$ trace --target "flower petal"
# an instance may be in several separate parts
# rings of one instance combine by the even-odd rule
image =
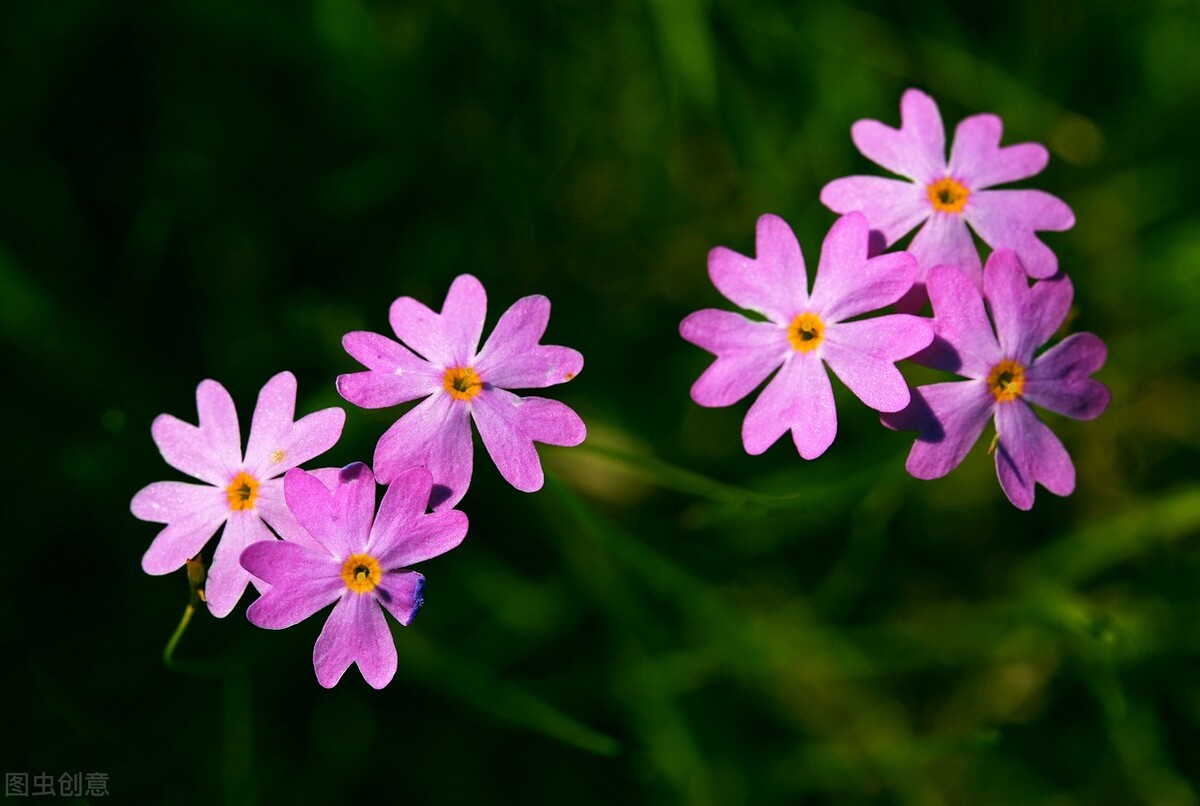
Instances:
[[[934,266],[945,265],[956,267],[965,273],[978,288],[982,286],[982,265],[974,242],[962,216],[950,213],[934,212],[909,244],[908,250],[918,261],[917,278],[913,290],[896,308],[902,312],[915,313],[920,307],[912,308],[908,301],[915,300],[923,303],[926,296],[917,288],[927,283],[928,274]]]
[[[550,313],[550,302],[545,296],[535,295],[522,298],[505,311],[475,360],[475,368],[485,382],[503,388],[542,388],[571,380],[583,369],[583,356],[577,351],[566,347],[539,344],[546,329]]]
[[[785,327],[769,322],[754,321],[736,312],[715,309],[706,309],[689,314],[680,324],[680,334],[685,340],[716,355],[746,351],[758,352],[765,351],[779,352],[784,356],[789,349]]]
[[[346,352],[369,370],[400,375],[426,373],[432,377],[437,373],[429,367],[429,363],[398,342],[383,335],[367,331],[353,331],[342,336],[342,344]]]
[[[895,314],[864,320],[834,324],[827,328],[821,349],[823,360],[865,405],[882,412],[896,412],[908,405],[910,398],[909,388],[903,376],[895,366],[896,361],[907,357],[928,346],[934,337],[931,320],[904,314]]]
[[[1071,228],[1075,222],[1074,214],[1064,202],[1056,197],[1038,190],[986,190],[973,193],[962,215],[983,241],[994,249],[1008,248],[1015,251],[1029,276],[1040,279],[1051,277],[1058,272],[1057,256],[1035,235],[1035,231],[1063,231]]]
[[[389,571],[403,568],[445,553],[460,545],[468,530],[468,519],[465,513],[453,509],[422,515],[406,524],[403,530],[380,536],[377,548],[379,561]]]
[[[386,488],[371,529],[368,550],[377,555],[385,550],[413,523],[426,514],[433,486],[432,476],[426,468],[412,467],[401,472]]]
[[[299,523],[336,559],[343,560],[351,554],[362,551],[366,546],[374,513],[375,495],[375,481],[369,468],[361,463],[353,463],[340,470],[337,484],[332,492],[315,476],[297,468],[287,472],[284,482],[285,501]]]
[[[304,546],[284,541],[260,541],[244,549],[239,562],[246,571],[268,583],[271,587],[247,608],[246,617],[256,626],[267,629],[282,629],[299,623],[333,602],[348,590],[340,576],[340,564],[322,550],[314,551]]]
[[[168,414],[161,414],[152,423],[152,437],[165,461],[177,470],[221,488],[229,484],[236,468],[240,465],[240,459],[227,466],[211,442],[212,434]]]
[[[742,435],[744,449],[751,455],[760,455],[772,446],[783,434],[787,433],[798,416],[797,412],[802,370],[798,365],[806,361],[820,362],[814,353],[807,356],[794,355],[784,362],[779,372],[771,380],[752,404],[743,420]]]
[[[464,364],[470,363],[477,354],[486,314],[486,292],[481,282],[472,275],[464,274],[455,278],[448,292],[442,311],[444,337],[456,347],[454,359]]]
[[[286,504],[284,478],[273,478],[260,483],[254,509],[268,526],[283,540],[304,545],[315,551],[328,554],[324,546],[314,539],[299,522]],[[336,474],[339,469],[323,469],[323,471],[333,470],[334,480],[327,487],[336,485]]]
[[[712,309],[706,309],[689,314],[680,325],[680,334],[687,341],[717,355],[717,359],[709,366],[692,387],[691,396],[698,405],[714,407],[731,405],[746,396],[779,366],[791,351],[785,329],[774,323],[752,321],[737,313]]]
[[[1039,174],[1046,166],[1049,159],[1048,151],[1038,143],[1023,143],[1000,148],[1003,125],[1001,119],[993,114],[981,114],[964,118],[956,128],[949,164],[949,174],[958,178],[973,190],[986,188],[999,184],[1021,180]]]
[[[1061,442],[1045,424],[1041,422],[1029,406],[1019,400],[997,406],[997,429],[999,437],[995,454],[997,473],[1002,489],[1013,504],[1021,510],[1031,509],[1034,502],[1035,482],[1040,483],[1056,495],[1065,496],[1073,492],[1075,484],[1075,471],[1069,456]]]
[[[441,367],[469,366],[474,359],[486,314],[486,293],[481,283],[473,276],[464,274],[456,278],[450,288],[440,314],[435,313],[423,304],[409,297],[401,297],[392,304],[389,317],[393,329],[400,340],[428,361]]]
[[[984,271],[984,297],[991,316],[1002,355],[1027,365],[1032,357],[1032,348],[1027,355],[1019,351],[1029,307],[1029,281],[1015,253],[1009,249],[998,249],[989,256]]]
[[[741,308],[758,312],[785,326],[794,315],[806,307],[808,299],[806,270],[800,247],[790,227],[779,217],[767,214],[759,218],[756,227],[756,257],[752,259],[720,246],[711,250],[708,257],[709,278],[721,294]]]
[[[245,456],[247,469],[261,481],[264,461],[292,426],[294,421],[297,384],[295,376],[290,372],[284,371],[270,378],[260,391],[254,412]],[[282,471],[271,475],[282,475]]]
[[[433,484],[431,474],[423,468],[411,468],[400,475],[388,486],[372,527],[368,551],[378,558],[385,568],[391,569],[409,565],[448,551],[458,545],[466,535],[467,517],[456,509],[426,515]]]
[[[266,445],[271,449],[261,459],[260,479],[279,477],[290,469],[306,462],[326,452],[336,444],[342,433],[345,420],[345,411],[338,407],[331,407],[308,414],[297,421],[275,443]]]
[[[550,300],[542,295],[530,295],[517,300],[501,316],[491,334],[476,358],[475,365],[480,366],[489,357],[493,358],[497,367],[502,366],[525,349],[538,344],[543,336],[548,325],[551,308]]]
[[[330,615],[314,647],[314,667],[319,683],[326,688],[332,688],[340,679],[351,663],[357,663],[366,682],[374,688],[381,689],[393,678],[397,665],[397,655],[394,642],[382,611],[373,596],[348,593],[340,599]]]
[[[333,491],[314,476],[296,467],[284,476],[284,498],[288,508],[299,525],[333,558],[342,560],[351,553],[337,528],[333,515]]]
[[[851,176],[834,180],[825,185],[820,194],[820,201],[839,215],[860,210],[866,217],[872,230],[880,232],[889,247],[930,216],[926,189],[912,182],[873,176]]]
[[[862,264],[858,277],[848,282],[840,299],[826,310],[826,315],[836,322],[866,313],[878,310],[890,304],[897,303],[907,295],[913,287],[918,271],[918,261],[909,252],[901,251],[876,256]]]
[[[995,364],[1003,357],[986,312],[980,290],[962,271],[948,266],[937,266],[929,274],[929,291],[935,316],[934,324],[935,338],[930,348],[913,356],[913,360],[921,364],[975,378],[984,378]]]
[[[343,428],[346,413],[340,408],[332,407],[307,415],[294,423],[296,388],[296,380],[289,371],[273,376],[262,389],[256,406],[246,453],[245,469],[261,482],[267,479],[274,478],[328,450],[338,441]]]
[[[896,430],[918,430],[919,434],[906,462],[906,468],[913,477],[927,480],[942,477],[958,466],[976,442],[992,414],[995,402],[982,381],[970,380],[927,385],[912,389],[910,405],[899,412],[881,414],[881,421],[887,427]]]
[[[1060,273],[1054,277],[1036,282],[1032,285],[1029,295],[1029,307],[1018,349],[1023,354],[1031,355],[1037,348],[1046,343],[1063,324],[1069,311],[1073,298],[1073,286],[1068,276]]]
[[[819,361],[800,361],[800,368],[800,392],[797,409],[798,417],[791,426],[793,441],[803,459],[816,459],[833,443],[837,430],[837,419],[832,389],[825,366]]]
[[[743,423],[742,435],[745,450],[752,455],[761,454],[790,429],[800,455],[806,459],[816,458],[831,444],[836,433],[836,416],[832,391],[826,370],[816,353],[793,356],[770,382],[751,407]]]
[[[473,450],[468,406],[444,393],[437,393],[415,406],[388,429],[379,440],[374,455],[374,465],[379,483],[388,484],[403,471],[411,467],[426,467],[433,476],[434,488],[431,506],[435,509],[450,508],[462,498],[469,486],[472,473]]]
[[[142,569],[150,575],[163,575],[179,569],[191,558],[197,555],[230,514],[226,503],[222,502],[206,508],[197,510],[177,520],[173,520],[157,535],[142,559]]]
[[[854,316],[873,311],[895,302],[911,288],[917,272],[916,260],[906,252],[895,252],[868,259],[868,243],[869,231],[865,217],[858,213],[851,213],[836,221],[824,240],[810,304],[828,325]]]
[[[409,626],[423,603],[422,593],[425,580],[423,575],[413,571],[404,570],[402,571],[385,573],[379,584],[374,591],[375,597],[397,620],[402,626]],[[437,513],[441,515],[462,514],[455,512]]]
[[[348,352],[367,367],[368,371],[338,375],[337,390],[342,397],[353,404],[368,409],[390,407],[431,394],[441,387],[441,374],[431,365],[391,339],[370,332],[353,332],[343,336],[343,344]]]
[[[1064,275],[1048,280],[1039,281],[1031,288],[1026,274],[1015,253],[1007,249],[1000,249],[989,256],[984,275],[984,293],[1003,355],[1028,366],[1032,360],[1034,351],[1054,333],[1065,319],[1073,294],[1070,280]]]
[[[243,551],[252,544],[262,541],[278,542],[255,512],[240,511],[231,513],[207,574],[205,587],[206,601],[210,611],[216,618],[223,618],[233,610],[251,579],[250,573],[242,567],[239,561]]]
[[[1037,358],[1026,372],[1023,394],[1028,400],[1054,412],[1079,420],[1090,420],[1100,415],[1108,406],[1112,395],[1105,385],[1088,376],[1102,367],[1107,357],[1107,347],[1099,337],[1090,333],[1078,333],[1070,336]]]
[[[473,400],[472,414],[487,451],[503,477],[518,490],[530,493],[541,488],[544,480],[541,464],[533,442],[564,446],[579,445],[586,436],[586,426],[574,411],[558,401],[537,397],[521,397],[501,389],[489,389]]]
[[[895,129],[874,120],[860,120],[853,125],[851,131],[853,141],[863,155],[890,171],[926,185],[946,174],[944,128],[938,107],[931,97],[916,89],[908,89],[901,98],[901,128]]]
[[[536,345],[512,358],[510,362],[500,368],[493,366],[494,358],[490,356],[486,365],[481,361],[477,367],[479,374],[484,381],[501,388],[512,389],[527,389],[542,388],[570,381],[581,372],[584,362],[582,354],[571,348],[554,345]]]
[[[401,375],[393,373],[373,371],[340,374],[336,380],[336,388],[339,394],[350,403],[365,409],[375,409],[391,407],[432,394],[438,390],[440,385],[432,378],[427,376]]]
[[[162,523],[168,523],[185,519],[205,510],[212,510],[219,519],[229,510],[225,491],[212,486],[170,481],[151,483],[138,492],[131,501],[131,513],[140,520]]]
[[[332,513],[337,529],[344,541],[349,554],[363,551],[368,544],[375,511],[376,497],[376,482],[371,469],[361,462],[355,462],[344,467],[339,474],[338,483],[333,492]]]
[[[227,390],[218,381],[206,380],[200,383],[197,389],[197,404],[200,430],[208,435],[208,443],[213,459],[229,471],[241,465],[241,437],[235,405]]]

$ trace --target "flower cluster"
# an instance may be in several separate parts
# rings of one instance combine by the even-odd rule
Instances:
[[[948,161],[938,106],[926,94],[910,89],[902,98],[900,129],[865,119],[852,126],[852,137],[862,154],[904,179],[858,176],[833,180],[820,199],[840,216],[824,239],[811,285],[800,245],[787,223],[772,214],[758,219],[753,258],[719,246],[708,254],[708,273],[717,290],[746,314],[716,309],[697,310],[679,325],[682,338],[716,356],[691,389],[692,400],[705,407],[731,406],[766,384],[745,415],[741,436],[746,452],[761,455],[789,431],[800,457],[816,460],[834,443],[838,422],[829,370],[888,427],[919,432],[905,466],[915,478],[935,479],[957,468],[991,419],[997,428],[991,444],[1001,488],[1016,507],[1032,508],[1036,483],[1061,496],[1074,491],[1075,470],[1063,445],[1031,408],[1033,404],[1075,419],[1094,419],[1109,403],[1109,391],[1091,377],[1106,361],[1106,345],[1092,333],[1076,333],[1037,353],[1065,321],[1074,288],[1037,232],[1070,229],[1075,219],[1067,204],[1042,191],[993,187],[1035,175],[1048,163],[1047,151],[1037,143],[1000,147],[1001,121],[993,115],[975,115],[959,123]],[[540,389],[570,381],[583,369],[582,355],[571,348],[542,344],[551,306],[545,296],[525,296],[505,311],[481,347],[487,298],[481,281],[466,274],[454,279],[440,312],[406,296],[393,301],[389,318],[395,338],[372,332],[347,333],[342,346],[366,369],[338,376],[335,389],[348,402],[368,410],[416,402],[381,435],[372,466],[299,469],[338,442],[346,416],[336,407],[295,418],[296,378],[286,371],[270,379],[259,394],[244,454],[234,401],[222,385],[207,379],[197,389],[198,426],[165,414],[153,421],[152,436],[167,463],[204,483],[152,483],[136,494],[130,507],[136,518],[166,524],[141,560],[147,574],[166,574],[188,565],[190,578],[203,585],[196,556],[222,530],[200,597],[218,618],[230,613],[250,582],[262,595],[246,610],[249,621],[268,630],[288,627],[334,605],[313,651],[318,683],[332,688],[352,663],[375,689],[391,682],[398,656],[383,610],[407,627],[423,603],[424,576],[409,567],[454,549],[467,535],[468,517],[455,508],[468,491],[473,471],[472,421],[501,476],[520,491],[540,490],[544,476],[535,443],[574,447],[586,438],[585,424],[573,410],[551,398],[517,395],[511,389]],[[896,364],[905,359],[964,378],[911,389]],[[882,251],[919,227],[905,251]],[[984,263],[976,249],[972,232],[992,249]],[[387,486],[376,512],[377,482]],[[928,301],[933,318],[919,315]]]
[[[1031,403],[1079,420],[1097,417],[1109,403],[1109,390],[1089,376],[1105,363],[1106,345],[1092,333],[1073,334],[1039,356],[1034,354],[1062,325],[1072,299],[1072,286],[1053,253],[1034,233],[1069,229],[1075,216],[1063,201],[1039,190],[991,188],[1038,174],[1048,162],[1048,152],[1036,143],[1000,147],[1002,124],[996,115],[974,115],[959,123],[947,162],[944,129],[936,103],[915,88],[903,94],[899,130],[869,119],[854,123],[851,137],[864,156],[905,179],[857,176],[833,180],[822,190],[821,201],[841,216],[825,238],[811,294],[799,245],[784,221],[770,214],[759,218],[754,259],[718,246],[708,257],[709,276],[718,291],[734,304],[767,320],[719,310],[701,310],[682,320],[681,336],[717,357],[692,387],[692,400],[703,406],[730,406],[745,397],[777,370],[745,416],[741,435],[747,453],[761,454],[789,429],[801,457],[812,460],[829,448],[837,431],[834,399],[825,365],[890,428],[919,430],[906,467],[914,477],[933,480],[957,468],[992,417],[998,431],[992,446],[1001,487],[1014,506],[1032,508],[1036,483],[1061,496],[1074,491],[1074,467],[1061,443],[1032,410]],[[894,364],[901,358],[957,374],[968,380],[923,386],[910,390]],[[874,255],[873,239],[890,246],[919,226],[906,250]],[[970,230],[992,249],[984,268]],[[900,313],[866,317],[893,303]],[[933,319],[915,316],[929,300]]]
[[[407,627],[422,604],[423,576],[407,567],[456,548],[467,534],[467,516],[453,507],[465,496],[472,474],[472,419],[503,477],[520,491],[540,490],[544,478],[534,442],[571,446],[583,442],[587,429],[575,411],[552,399],[513,395],[510,388],[542,388],[569,381],[582,370],[582,355],[568,348],[540,344],[549,320],[550,301],[540,295],[523,298],[506,311],[482,349],[478,349],[486,311],[486,293],[478,279],[464,274],[455,280],[440,314],[405,296],[393,303],[390,322],[401,343],[373,333],[347,333],[343,345],[368,371],[340,376],[336,387],[345,400],[367,409],[425,398],[382,436],[375,452],[375,474],[363,463],[305,471],[298,467],[332,448],[341,435],[346,415],[341,408],[328,408],[295,420],[296,380],[288,371],[271,378],[259,395],[244,456],[234,402],[218,382],[204,380],[197,389],[198,426],[165,414],[153,421],[152,436],[167,463],[206,484],[167,481],[150,484],[135,495],[130,508],[137,518],[166,524],[142,559],[145,572],[162,575],[182,568],[224,526],[201,595],[215,617],[230,614],[250,582],[263,594],[246,610],[249,621],[268,630],[291,626],[336,602],[314,649],[314,668],[321,686],[333,687],[353,662],[373,688],[387,686],[397,669],[397,654],[381,608]],[[387,488],[376,514],[376,476]]]

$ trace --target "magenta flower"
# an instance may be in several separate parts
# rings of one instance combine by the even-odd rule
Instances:
[[[999,147],[1003,123],[996,115],[982,114],[965,118],[957,126],[948,164],[945,159],[944,127],[936,103],[925,93],[910,88],[901,99],[901,129],[894,129],[874,120],[860,120],[851,127],[852,138],[863,156],[910,181],[871,176],[851,176],[832,181],[821,190],[821,201],[836,213],[863,211],[873,229],[881,233],[889,246],[923,223],[907,249],[917,258],[919,269],[913,291],[897,306],[902,310],[916,311],[927,297],[923,286],[930,267],[943,264],[962,268],[979,285],[981,281],[981,262],[967,224],[993,249],[1012,248],[1031,277],[1048,278],[1058,273],[1058,258],[1034,233],[1043,230],[1062,231],[1074,226],[1074,214],[1063,201],[1042,191],[1025,189],[988,190],[993,186],[1031,177],[1041,172],[1048,162],[1048,151],[1036,142]]]
[[[222,618],[232,610],[251,579],[237,559],[249,544],[274,538],[268,526],[284,538],[304,539],[303,532],[284,503],[282,476],[286,471],[327,451],[341,436],[345,415],[341,408],[327,408],[294,421],[297,379],[288,371],[272,377],[259,393],[244,459],[236,410],[230,395],[221,384],[207,379],[197,388],[198,427],[163,413],[152,424],[153,438],[168,465],[207,483],[156,482],[140,490],[131,501],[131,512],[139,519],[166,524],[143,557],[142,567],[148,574],[161,575],[177,570],[198,553],[223,524],[225,528],[208,572],[205,596],[211,613]]]
[[[382,609],[388,610],[403,626],[408,626],[421,606],[424,576],[406,567],[458,547],[468,530],[467,516],[459,510],[425,513],[434,481],[424,468],[411,468],[397,475],[386,491],[375,518],[376,483],[370,469],[360,462],[344,467],[330,487],[315,475],[296,468],[288,472],[283,483],[287,504],[311,539],[304,542],[276,541],[253,544],[240,555],[245,571],[267,582],[271,587],[247,609],[247,618],[259,628],[282,629],[301,622],[332,603],[337,602],[314,646],[313,664],[319,684],[328,689],[336,684],[351,664],[355,662],[367,683],[378,690],[389,684],[397,668],[397,649]]]
[[[1063,445],[1033,411],[1031,403],[1077,420],[1099,417],[1110,401],[1109,389],[1089,376],[1104,364],[1107,352],[1104,342],[1092,333],[1075,333],[1040,355],[1033,354],[1062,325],[1074,293],[1067,276],[1036,282],[1031,288],[1014,252],[1001,249],[990,256],[984,271],[983,294],[961,270],[946,266],[935,267],[929,274],[929,291],[935,315],[936,338],[930,349],[914,360],[956,373],[970,380],[926,385],[914,390],[912,403],[903,411],[882,416],[884,424],[898,430],[916,429],[920,432],[905,466],[918,479],[942,477],[959,465],[990,419],[994,420],[998,438],[994,446],[997,472],[1002,489],[1014,505],[1026,511],[1033,506],[1036,481],[1060,497],[1072,493],[1075,483],[1075,469]]]
[[[826,363],[860,400],[873,409],[890,412],[902,409],[909,403],[909,389],[894,363],[928,346],[934,334],[929,320],[906,314],[852,319],[897,301],[911,286],[916,270],[915,259],[901,251],[868,259],[868,224],[863,214],[855,213],[839,218],[824,240],[811,297],[801,248],[788,224],[774,215],[763,215],[757,222],[756,258],[749,258],[719,246],[711,251],[708,262],[710,276],[718,291],[738,306],[764,315],[768,321],[754,321],[737,313],[710,309],[692,313],[680,325],[682,338],[718,356],[692,387],[692,399],[702,406],[717,407],[735,404],[780,368],[747,413],[741,434],[748,454],[761,454],[790,429],[800,455],[809,460],[822,454],[835,438],[837,421]]]
[[[461,275],[452,283],[440,315],[414,299],[401,297],[391,305],[390,324],[402,344],[372,332],[351,332],[343,338],[344,348],[368,370],[337,377],[337,390],[347,400],[363,408],[384,408],[425,397],[383,434],[376,447],[374,464],[380,483],[390,483],[399,472],[414,466],[426,467],[434,477],[434,509],[450,508],[465,495],[472,473],[473,452],[470,423],[473,419],[487,450],[503,477],[516,488],[529,493],[540,489],[545,479],[534,442],[574,447],[585,439],[586,427],[575,411],[557,401],[540,397],[520,397],[507,390],[514,388],[542,388],[570,381],[582,370],[583,357],[571,348],[539,344],[548,323],[551,302],[542,295],[522,297],[503,314],[483,348],[478,349],[486,311],[486,295],[482,284],[471,275]]]

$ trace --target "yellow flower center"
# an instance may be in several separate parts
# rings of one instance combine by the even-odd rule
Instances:
[[[1025,383],[1025,369],[1021,364],[1009,359],[1004,359],[991,369],[987,378],[988,389],[998,402],[1009,402],[1021,396]]]
[[[258,480],[243,471],[234,477],[226,489],[227,497],[230,509],[234,511],[245,510],[250,510],[254,508],[259,484]]]
[[[927,187],[928,197],[935,210],[948,213],[961,213],[964,208],[970,194],[969,190],[961,183],[949,177],[946,177],[931,184]]]
[[[367,554],[353,554],[345,562],[340,575],[348,589],[358,594],[364,594],[375,588],[381,580],[382,570],[378,561],[373,557]]]
[[[788,328],[788,340],[795,351],[803,353],[816,349],[820,344],[823,338],[824,325],[819,317],[811,312],[806,312],[796,316]]]
[[[455,367],[447,370],[444,375],[443,385],[446,391],[454,398],[460,400],[469,400],[480,393],[483,388],[483,382],[472,367]]]

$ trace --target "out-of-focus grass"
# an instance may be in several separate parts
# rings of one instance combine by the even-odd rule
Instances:
[[[5,751],[6,772],[108,771],[113,798],[168,802],[393,799],[440,802],[1195,803],[1200,763],[1200,547],[1198,330],[1200,238],[1195,198],[1200,16],[1194,3],[931,4],[707,2],[318,1],[303,5],[173,0],[159,4],[11,2],[0,9],[0,346],[5,352],[6,540],[0,620],[8,672],[4,724],[23,744]],[[933,93],[949,126],[978,111],[1002,116],[1006,142],[1041,141],[1052,151],[1049,169],[1028,182],[1071,203],[1077,227],[1045,236],[1077,290],[1068,330],[1093,330],[1109,343],[1110,411],[1093,423],[1046,416],[1076,461],[1079,489],[1066,500],[1041,491],[1031,514],[1004,501],[984,440],[947,479],[918,483],[902,471],[911,436],[882,430],[875,415],[838,388],[839,438],[825,457],[806,464],[785,440],[762,457],[745,456],[738,439],[746,405],[701,410],[686,393],[710,358],[677,337],[678,320],[694,309],[725,305],[705,276],[705,253],[718,243],[749,253],[757,215],[774,211],[792,223],[811,262],[834,216],[818,204],[819,188],[837,176],[877,170],[853,149],[848,127],[863,116],[897,124],[899,95],[911,85]],[[401,667],[393,686],[377,694],[351,671],[333,692],[316,685],[309,660],[321,617],[276,634],[198,613],[167,670],[157,658],[187,599],[183,577],[147,578],[137,564],[155,529],[130,517],[127,501],[144,483],[171,477],[148,437],[156,413],[194,418],[194,385],[209,376],[228,385],[246,423],[260,384],[285,367],[300,377],[300,411],[338,404],[333,377],[356,368],[337,341],[350,329],[387,330],[387,304],[403,293],[437,305],[453,277],[466,270],[486,283],[494,319],[515,297],[544,292],[555,305],[547,340],[581,349],[588,363],[578,380],[550,391],[583,414],[592,436],[579,449],[544,449],[548,486],[530,497],[508,489],[479,449],[465,545],[424,565],[427,604],[413,627],[395,630]],[[343,440],[322,462],[365,460],[398,411],[350,411]]]

